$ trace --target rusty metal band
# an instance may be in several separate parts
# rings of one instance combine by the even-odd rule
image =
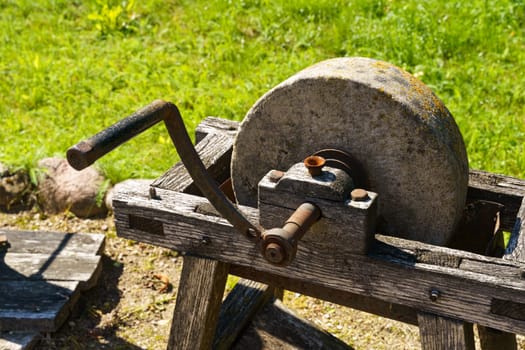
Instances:
[[[325,158],[325,165],[345,171],[353,179],[355,187],[365,188],[369,188],[369,185],[366,172],[360,162],[356,159],[350,154],[342,150],[336,149],[324,149],[314,153],[312,156],[319,156]]]
[[[257,226],[251,223],[223,193],[219,188],[214,179],[210,176],[195,149],[186,129],[179,110],[173,103],[160,100],[156,100],[149,105],[90,138],[70,148],[67,153],[67,158],[71,166],[78,170],[85,168],[104,155],[121,144],[144,131],[158,122],[163,120],[174,145],[186,169],[201,192],[224,218],[229,221],[236,230],[248,236],[260,237],[261,229]]]

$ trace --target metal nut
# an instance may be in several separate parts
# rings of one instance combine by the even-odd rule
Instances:
[[[269,175],[269,180],[274,183],[278,182],[284,175],[284,172],[277,170],[272,170]]]
[[[429,296],[431,301],[436,302],[439,298],[441,296],[441,292],[440,291],[436,289],[432,289],[431,291],[430,289]]]
[[[351,195],[351,199],[354,201],[365,201],[369,199],[368,193],[366,190],[358,188],[357,188],[353,190],[352,191],[350,195]]]

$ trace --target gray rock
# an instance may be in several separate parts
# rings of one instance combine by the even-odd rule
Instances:
[[[14,171],[10,171],[8,167],[0,163],[0,209],[6,211],[16,211],[30,208],[33,203],[31,193],[32,195],[32,185],[28,174],[26,170],[22,169]]]
[[[107,189],[108,183],[104,177],[98,170],[93,167],[89,167],[79,172],[68,165],[67,160],[59,158],[47,158],[41,160],[38,165],[41,170],[39,178],[37,195],[39,204],[44,211],[48,213],[57,213],[69,210],[78,217],[84,218],[105,215],[107,210],[104,200],[104,196]]]

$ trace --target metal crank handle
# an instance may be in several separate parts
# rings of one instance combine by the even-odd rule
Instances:
[[[267,261],[276,265],[285,266],[292,262],[296,255],[298,243],[307,231],[321,216],[321,211],[317,206],[309,202],[305,202],[299,206],[286,222],[282,228],[274,228],[263,232],[261,238],[261,252]]]
[[[261,229],[248,221],[232,202],[230,202],[217,185],[214,179],[210,176],[195,149],[187,132],[182,118],[178,109],[173,103],[160,100],[156,100],[147,106],[88,139],[80,142],[67,151],[67,158],[70,165],[77,170],[84,169],[115,148],[159,122],[164,121],[171,139],[178,153],[188,172],[199,189],[221,215],[230,222],[237,231],[249,236],[260,237]]]

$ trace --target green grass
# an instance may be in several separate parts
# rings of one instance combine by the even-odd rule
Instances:
[[[191,133],[200,120],[210,115],[241,120],[249,108],[264,92],[301,69],[321,60],[338,56],[367,56],[391,62],[413,73],[431,87],[453,113],[466,141],[471,167],[525,177],[525,78],[525,2],[521,0],[478,0],[458,2],[435,0],[384,1],[358,0],[349,2],[332,0],[289,1],[139,1],[126,7],[117,1],[72,1],[0,0],[0,141],[0,162],[31,169],[41,157],[63,156],[69,146],[111,124],[158,97],[178,104]],[[156,177],[173,164],[177,157],[163,127],[158,126],[98,162],[113,182],[132,177]]]

